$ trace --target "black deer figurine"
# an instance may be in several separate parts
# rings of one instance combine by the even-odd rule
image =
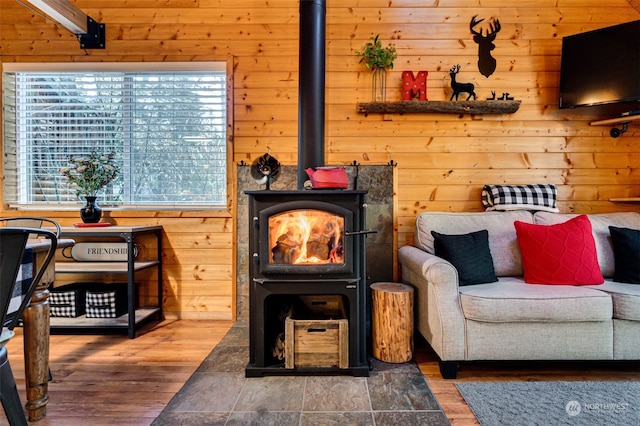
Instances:
[[[482,35],[482,28],[479,32],[473,28],[485,19],[476,20],[477,15],[472,17],[470,24],[470,32],[474,35],[473,39],[478,45],[478,68],[481,74],[488,77],[494,73],[497,64],[496,59],[492,57],[491,52],[495,47],[494,41],[498,32],[502,29],[498,19],[494,19],[489,25],[490,27],[487,31],[486,35]]]
[[[456,76],[460,69],[460,65],[456,65],[451,68],[450,72],[451,82],[451,87],[453,92],[450,98],[450,102],[455,96],[456,102],[460,93],[468,93],[469,95],[466,100],[468,100],[473,96],[474,101],[476,99],[476,95],[474,89],[474,85],[471,83],[458,83],[456,80]]]

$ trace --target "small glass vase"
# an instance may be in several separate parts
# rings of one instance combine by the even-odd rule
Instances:
[[[96,196],[85,196],[86,204],[80,210],[80,214],[81,218],[84,223],[97,223],[101,220],[102,210],[96,203]]]
[[[386,100],[386,93],[387,71],[385,68],[376,68],[372,73],[372,102],[378,102],[376,101],[385,102]]]

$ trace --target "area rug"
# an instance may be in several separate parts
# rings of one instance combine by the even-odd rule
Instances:
[[[247,323],[235,324],[151,425],[156,426],[252,425],[295,426],[339,425],[404,426],[412,425],[431,426],[444,426],[450,424],[415,362],[399,364],[390,364],[372,360],[370,377],[332,376],[270,376],[259,378],[246,378],[244,372],[249,356]]]
[[[458,383],[456,386],[482,426],[539,425],[549,426],[562,425],[583,425],[588,426],[623,425],[636,426],[640,425],[640,382],[587,382],[553,381],[551,382],[514,382]]]

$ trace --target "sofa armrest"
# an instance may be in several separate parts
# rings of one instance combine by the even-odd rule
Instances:
[[[402,282],[414,286],[415,292],[417,313],[416,318],[418,329],[439,356],[442,361],[460,361],[465,359],[465,319],[462,311],[458,286],[458,274],[456,269],[450,262],[412,246],[404,246],[399,249],[398,258],[402,268]]]

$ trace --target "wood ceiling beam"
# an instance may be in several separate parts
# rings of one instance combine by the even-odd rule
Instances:
[[[77,36],[82,49],[105,49],[105,25],[96,22],[90,17],[68,0],[17,0],[26,7],[44,15]]]
[[[20,0],[21,3],[28,7],[36,9],[43,13],[57,23],[58,23],[74,34],[88,34],[88,29],[87,20],[88,16],[68,0]]]

